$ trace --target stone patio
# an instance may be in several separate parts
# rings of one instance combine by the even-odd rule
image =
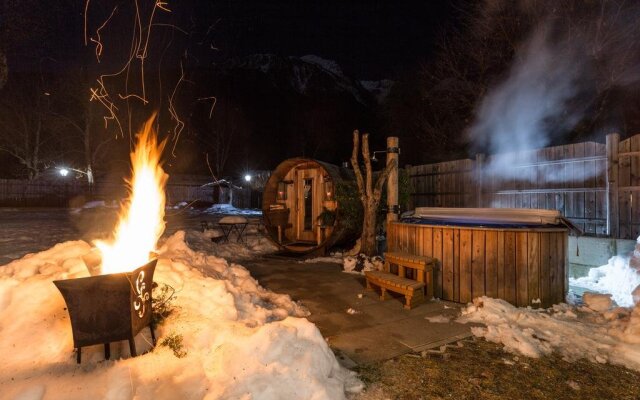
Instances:
[[[405,353],[426,350],[470,336],[470,326],[453,322],[443,323],[432,323],[424,318],[442,315],[453,317],[459,314],[460,304],[436,300],[421,304],[411,310],[404,310],[402,297],[380,301],[377,293],[365,290],[364,276],[344,273],[341,265],[333,263],[303,263],[296,259],[272,256],[267,258],[243,262],[253,276],[265,287],[275,292],[289,294],[294,300],[299,301],[310,310],[311,314],[308,319],[316,324],[325,338],[344,363],[366,364],[392,358]]]

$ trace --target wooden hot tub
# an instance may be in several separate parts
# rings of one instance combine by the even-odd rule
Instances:
[[[454,209],[418,208],[412,216],[390,224],[387,233],[389,251],[404,251],[436,258],[438,262],[434,275],[434,290],[436,298],[463,303],[470,302],[473,298],[484,295],[505,300],[517,306],[547,307],[564,301],[568,286],[567,275],[567,253],[568,229],[558,212],[546,210],[504,209]]]

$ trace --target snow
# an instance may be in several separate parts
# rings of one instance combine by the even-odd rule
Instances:
[[[593,291],[611,294],[614,301],[619,305],[625,307],[634,306],[634,302],[632,293],[640,284],[640,274],[633,268],[629,264],[630,258],[625,256],[615,256],[610,259],[606,265],[590,269],[588,276],[579,278],[569,278],[570,285],[586,288]]]
[[[451,320],[451,318],[443,315],[436,315],[438,316],[426,317],[424,318],[431,323],[449,323]]]
[[[344,257],[343,262],[343,272],[363,275],[367,271],[382,270],[384,265],[381,257],[377,256],[372,257],[368,257],[363,254],[359,254],[355,256],[348,256]]]
[[[215,204],[205,210],[205,213],[212,214],[236,215],[257,216],[262,216],[262,210],[248,209],[239,209],[230,204]]]
[[[150,347],[148,330],[144,329],[136,338],[138,350],[147,353],[129,359],[127,342],[112,345],[112,360],[104,360],[102,345],[83,348],[83,364],[76,365],[69,320],[62,297],[53,284],[53,280],[88,276],[83,257],[91,253],[91,246],[83,241],[67,241],[42,252],[31,254],[0,267],[0,353],[4,355],[0,368],[1,398],[127,399],[142,398],[166,399],[189,398],[222,399],[345,399],[345,393],[361,390],[362,386],[353,373],[341,367],[316,326],[303,318],[308,312],[285,295],[276,294],[261,287],[244,267],[190,248],[185,231],[179,231],[167,239],[158,251],[159,257],[154,281],[176,288],[173,313],[156,329],[159,344],[170,335],[182,335],[185,356],[179,359],[167,346]]]
[[[340,76],[344,76],[343,72],[338,63],[332,60],[325,59],[316,55],[306,55],[301,57],[300,56],[300,60],[318,66],[323,69],[331,73]]]
[[[517,308],[503,300],[484,297],[478,297],[463,312],[456,322],[472,322],[487,325],[471,327],[472,333],[489,341],[503,344],[506,351],[536,358],[556,352],[562,355],[565,360],[570,361],[585,358],[593,362],[618,364],[640,372],[640,305],[633,308],[610,308],[604,311],[597,311],[586,306],[576,307],[565,304],[555,305],[549,309]],[[603,297],[596,296],[586,301],[596,308],[603,309]]]
[[[319,257],[309,258],[299,261],[299,263],[334,263],[341,264],[343,263],[343,259],[341,254],[339,252],[339,255],[334,255],[322,257]]]
[[[362,81],[358,82],[362,85],[362,87],[374,95],[378,103],[382,103],[386,98],[389,94],[395,82],[387,79],[376,81]]]
[[[222,232],[214,229],[210,229],[203,232],[192,230],[186,231],[186,239],[191,247],[200,250],[205,251],[209,254],[215,255],[221,258],[236,260],[251,259],[278,251],[279,249],[271,240],[258,231],[257,227],[251,225],[246,228],[242,242],[236,242],[236,232],[229,235],[229,242],[212,242],[210,238],[218,238],[222,236]]]

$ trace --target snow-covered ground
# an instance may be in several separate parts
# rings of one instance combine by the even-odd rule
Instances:
[[[640,305],[633,308],[615,307],[607,295],[594,295],[585,298],[585,305],[579,306],[560,304],[548,309],[517,308],[502,300],[483,297],[477,298],[470,304],[457,321],[482,323],[487,327],[472,327],[474,336],[483,337],[489,341],[503,344],[506,351],[516,353],[535,358],[555,352],[559,353],[568,361],[585,358],[594,362],[618,364],[640,372]]]
[[[88,272],[82,257],[92,249],[88,243],[80,240],[61,243],[47,250],[29,255],[0,267],[0,351],[4,358],[0,366],[1,398],[42,399],[142,399],[146,398],[163,399],[201,398],[208,399],[341,399],[349,392],[360,390],[362,386],[355,374],[341,367],[316,326],[304,319],[306,311],[287,296],[273,293],[259,286],[245,268],[209,254],[192,250],[187,244],[185,232],[179,231],[166,239],[159,251],[159,258],[154,281],[175,288],[174,312],[157,328],[158,342],[171,338],[181,337],[184,356],[179,358],[168,346],[149,347],[148,329],[143,330],[136,339],[138,349],[150,351],[135,358],[129,358],[126,342],[112,348],[112,360],[104,361],[102,345],[83,348],[83,364],[76,365],[70,326],[64,301],[51,281],[87,276]]]

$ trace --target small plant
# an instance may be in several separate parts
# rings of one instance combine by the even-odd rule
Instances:
[[[155,327],[156,326],[162,323],[171,313],[175,308],[172,303],[174,298],[175,290],[172,286],[165,284],[161,284],[159,285],[154,282],[153,286],[152,307],[152,321]]]
[[[160,345],[162,346],[169,347],[177,358],[181,358],[186,357],[187,353],[183,345],[183,336],[180,334],[172,333],[163,339]]]
[[[330,210],[323,206],[323,210],[320,214],[317,219],[322,226],[329,227],[334,225],[335,223],[336,217],[336,213],[334,210]]]

